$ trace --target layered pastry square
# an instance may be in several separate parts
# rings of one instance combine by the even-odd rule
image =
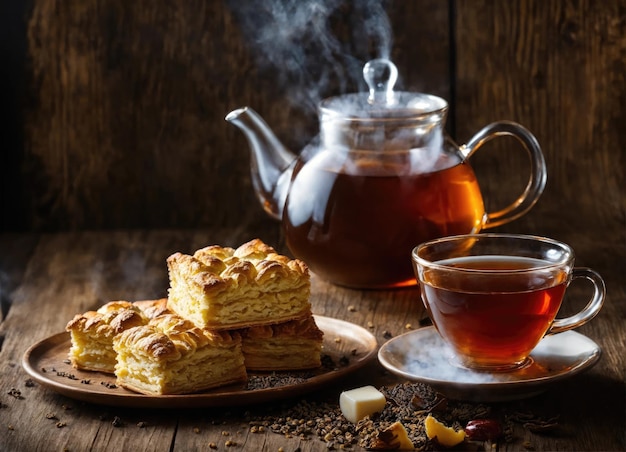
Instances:
[[[118,356],[115,371],[118,385],[139,393],[153,395],[193,393],[246,380],[247,376],[241,346],[241,338],[238,333],[225,331],[220,332],[199,328],[190,321],[173,314],[162,314],[150,320],[149,324],[128,329],[114,338],[113,347]]]
[[[168,302],[168,308],[180,316],[193,321],[198,327],[222,330],[280,323],[310,315],[311,309],[310,300],[310,277],[308,268],[304,262],[277,254],[275,250],[257,238],[235,249],[216,245],[203,248],[190,255],[175,253],[167,259],[170,284]]]
[[[113,373],[116,362],[116,354],[113,348],[113,338],[118,334],[130,328],[148,323],[148,319],[139,307],[128,301],[112,301],[102,306],[96,311],[89,311],[82,314],[78,314],[66,325],[66,331],[70,332],[71,345],[68,357],[75,368],[83,370],[98,371],[109,373]]]
[[[279,324],[251,327],[240,330],[242,338],[242,347],[245,363],[248,370],[265,371],[298,370],[316,368],[321,366],[321,353],[323,338],[323,333],[318,327],[312,315]]]

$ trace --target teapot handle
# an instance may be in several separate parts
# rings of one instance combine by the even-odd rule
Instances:
[[[468,158],[485,143],[499,136],[513,136],[521,143],[529,155],[531,172],[528,182],[523,192],[513,203],[502,209],[492,213],[487,213],[482,229],[487,229],[499,226],[519,218],[529,211],[538,200],[545,187],[547,176],[546,164],[539,143],[532,133],[519,124],[509,121],[499,121],[487,125],[469,140],[467,144],[461,146],[460,150],[464,158]]]

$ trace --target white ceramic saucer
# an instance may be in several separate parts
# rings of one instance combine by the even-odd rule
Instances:
[[[449,398],[463,400],[481,402],[493,402],[519,399],[534,396],[546,390],[548,385],[555,382],[574,375],[593,366],[601,357],[601,349],[594,341],[579,333],[571,331],[545,337],[531,353],[532,363],[520,369],[511,372],[493,373],[469,370],[453,364],[453,352],[443,341],[434,327],[425,327],[396,337],[385,343],[378,352],[378,357],[381,364],[393,373],[409,380],[428,384]]]

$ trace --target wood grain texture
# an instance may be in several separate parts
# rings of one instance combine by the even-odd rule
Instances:
[[[94,308],[111,299],[136,299],[162,296],[168,285],[165,258],[174,251],[188,252],[209,244],[237,245],[258,232],[268,243],[281,245],[271,221],[239,229],[78,232],[40,235],[26,259],[2,260],[1,272],[11,276],[12,304],[0,327],[0,443],[5,449],[17,452],[39,450],[208,450],[210,443],[215,443],[219,450],[245,450],[276,451],[280,446],[285,450],[321,451],[328,450],[324,440],[314,436],[300,438],[270,432],[252,433],[249,420],[268,411],[268,405],[187,410],[147,410],[110,407],[74,401],[37,385],[29,385],[19,362],[26,349],[38,340],[61,331],[74,314]],[[602,359],[593,369],[552,386],[541,396],[522,401],[490,405],[494,412],[523,412],[548,418],[558,416],[559,428],[549,434],[532,433],[521,424],[515,424],[512,438],[497,444],[498,450],[623,450],[626,445],[624,434],[626,389],[623,347],[626,336],[623,321],[626,314],[626,290],[618,273],[609,271],[605,275],[611,296],[600,316],[578,330],[602,346]],[[337,287],[313,277],[311,302],[315,313],[347,320],[371,331],[381,345],[388,338],[419,327],[424,313],[417,288],[388,291],[361,291]],[[399,383],[398,379],[385,372],[378,363],[374,362],[361,371],[325,389],[303,397],[307,400],[337,402],[340,391],[368,384],[379,386]],[[588,288],[573,284],[567,292],[572,305],[584,303]],[[286,410],[298,400],[282,400],[271,407]],[[619,255],[607,253],[604,258],[613,260],[604,267],[615,266]],[[576,231],[568,231],[563,239],[575,239]],[[13,388],[21,392],[20,398],[10,396]],[[225,446],[230,439],[236,446]]]
[[[316,115],[310,104],[302,101],[315,73],[308,78],[266,61],[271,49],[254,45],[259,29],[249,18],[263,15],[243,2],[189,2],[179,5],[157,6],[141,2],[128,5],[116,0],[90,0],[77,7],[56,1],[33,2],[32,8],[12,8],[27,15],[26,62],[21,83],[6,86],[20,93],[21,109],[7,124],[23,118],[23,148],[12,145],[3,162],[2,224],[9,230],[50,230],[134,227],[190,227],[237,224],[241,218],[263,216],[250,186],[248,146],[241,134],[222,119],[233,108],[248,104],[260,112],[284,142],[296,152],[317,132]],[[385,4],[392,34],[391,56],[400,69],[399,88],[438,94],[451,102],[449,130],[459,142],[465,142],[483,125],[499,119],[517,120],[537,136],[546,156],[549,177],[546,191],[536,208],[539,216],[567,208],[582,220],[624,223],[625,80],[624,0],[605,4],[591,1],[549,3],[533,0],[514,2],[457,1],[450,4],[431,0],[418,2],[389,1]],[[314,72],[316,65],[327,69],[329,81],[316,95],[324,97],[364,88],[355,69],[375,54],[363,37],[363,11],[346,4],[334,11],[327,27],[343,53],[331,62],[316,53],[302,68]],[[527,166],[524,155],[510,139],[491,144],[471,158],[492,211],[515,198],[526,182]],[[311,38],[307,43],[320,54],[322,45]]]
[[[78,4],[56,1],[34,1],[27,18],[27,65],[24,71],[24,134],[23,157],[15,148],[16,162],[5,168],[23,201],[4,199],[3,204],[21,206],[16,216],[3,222],[25,230],[58,230],[127,227],[190,227],[238,224],[242,217],[263,215],[250,186],[248,146],[240,132],[224,121],[225,114],[237,107],[248,104],[260,112],[287,146],[297,152],[317,133],[317,117],[311,104],[296,102],[311,85],[302,74],[297,77],[287,70],[288,60],[268,65],[266,55],[276,46],[277,40],[260,49],[253,44],[263,30],[249,19],[269,14],[254,3],[223,1],[157,5],[143,1],[129,3],[118,0],[89,0]],[[447,4],[430,0],[423,2],[389,2],[388,11],[396,43],[392,50],[402,73],[402,87],[448,95]],[[332,61],[322,54],[323,44],[312,38],[307,42],[317,53],[308,56],[303,69],[314,71],[316,66],[328,69],[329,81],[317,94],[320,98],[365,88],[360,73],[363,63],[377,54],[375,48],[356,31],[365,29],[368,9],[347,3],[331,13],[327,29],[338,42]]]
[[[36,2],[29,24],[29,52],[31,60],[35,103],[27,112],[27,177],[31,186],[31,220],[34,226],[52,225],[61,228],[188,224],[196,222],[219,223],[229,216],[240,217],[250,210],[244,207],[253,199],[246,184],[245,152],[229,145],[233,134],[223,123],[223,116],[236,98],[242,75],[250,64],[236,37],[229,12],[216,2],[199,2],[155,8],[148,3],[93,1],[76,5],[54,2]],[[230,203],[217,203],[230,193],[242,193]],[[238,74],[230,73],[233,67],[241,68]],[[197,206],[190,210],[183,205]]]
[[[247,421],[253,408],[182,412],[129,410],[78,403],[27,382],[19,361],[29,344],[62,330],[71,316],[111,300],[163,297],[167,290],[166,256],[175,251],[189,252],[209,244],[235,246],[256,236],[287,253],[280,225],[265,216],[250,186],[248,146],[238,130],[223,121],[225,113],[246,104],[260,112],[284,142],[296,152],[316,133],[316,112],[295,101],[308,80],[288,77],[276,66],[261,63],[265,54],[253,45],[254,30],[247,27],[250,11],[234,0],[156,4],[147,1],[97,0],[71,2],[35,0],[6,10],[24,15],[24,76],[12,101],[23,109],[9,124],[22,123],[21,131],[10,136],[14,147],[19,135],[25,142],[1,160],[0,290],[0,450],[204,450],[212,441],[223,451],[228,438],[237,443],[236,450],[328,450],[323,441],[249,432]],[[607,302],[599,316],[579,330],[602,346],[602,360],[588,372],[554,386],[542,396],[512,404],[515,409],[559,417],[560,430],[550,435],[535,434],[517,424],[512,442],[499,442],[497,450],[625,450],[625,402],[626,234],[625,176],[626,126],[626,2],[560,1],[425,0],[417,2],[385,1],[394,37],[391,55],[399,67],[403,89],[433,92],[451,101],[449,132],[464,143],[483,125],[502,118],[517,121],[533,132],[541,143],[548,166],[548,186],[531,213],[499,230],[547,235],[573,245],[577,265],[595,268],[607,280]],[[363,291],[344,289],[313,278],[311,299],[316,313],[350,321],[371,330],[380,343],[419,325],[424,315],[417,290]],[[527,162],[514,142],[502,138],[471,157],[489,207],[496,208],[511,200],[525,183]],[[357,17],[364,12],[353,3],[333,11],[330,27],[354,58],[341,57],[342,62],[370,59],[374,43],[362,38]],[[342,388],[398,382],[375,363],[362,372],[310,398],[335,400]],[[569,286],[566,311],[585,304],[587,287],[577,282]],[[323,97],[358,88],[356,77],[343,87],[331,72]],[[8,395],[12,388],[20,389],[23,399]],[[116,415],[124,422],[122,428],[112,425]]]
[[[455,22],[457,65],[457,132],[462,141],[483,125],[502,118],[520,122],[534,133],[542,146],[548,167],[548,185],[534,215],[543,216],[571,214],[572,218],[588,227],[599,222],[610,227],[624,227],[626,207],[624,185],[626,134],[626,1],[602,3],[587,1],[546,2],[527,0],[517,2],[457,1]],[[523,153],[507,143],[490,152],[479,152],[472,161],[480,176],[485,196],[501,204],[526,178]]]

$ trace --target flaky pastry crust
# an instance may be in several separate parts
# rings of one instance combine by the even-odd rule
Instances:
[[[175,252],[167,260],[170,282],[168,308],[179,315],[192,321],[202,328],[223,329],[234,329],[251,326],[279,323],[299,318],[310,313],[310,277],[308,268],[304,262],[278,254],[273,248],[257,238],[242,245],[236,249],[214,245],[197,250],[193,256]]]
[[[73,367],[83,370],[98,371],[113,373],[116,359],[112,344],[114,336],[130,328],[148,323],[148,319],[138,307],[127,301],[112,301],[102,306],[96,311],[88,311],[82,314],[78,314],[66,325],[66,331],[70,332],[71,346],[68,356]]]
[[[246,366],[248,370],[265,371],[297,370],[315,368],[321,366],[321,353],[323,338],[323,333],[318,327],[312,315],[279,324],[259,326],[239,330],[242,337],[242,348]]]
[[[149,319],[165,314],[169,314],[173,313],[167,308],[167,298],[160,298],[162,299],[148,300],[143,300],[132,302],[136,307],[140,308],[144,315]]]
[[[247,376],[241,346],[241,337],[237,332],[213,331],[199,328],[191,322],[173,314],[163,314],[150,320],[148,324],[127,330],[114,338],[113,347],[117,355],[117,364],[115,370],[118,385],[137,392],[156,395],[163,394],[182,394],[196,392],[245,380]]]

